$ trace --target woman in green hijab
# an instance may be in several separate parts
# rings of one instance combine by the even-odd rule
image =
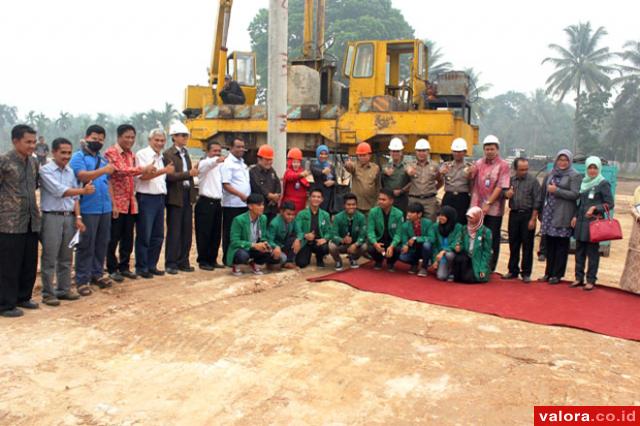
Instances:
[[[590,242],[589,223],[605,214],[605,205],[612,210],[614,206],[614,201],[611,190],[611,184],[602,176],[602,164],[599,157],[591,156],[586,159],[586,173],[581,185],[577,212],[571,223],[574,230],[574,236],[576,240],[575,267],[575,281],[569,286],[573,287],[584,286],[583,289],[588,291],[593,289],[596,282],[600,258],[599,249],[599,243]],[[586,285],[585,282],[585,270],[587,259],[589,264],[586,275]]]

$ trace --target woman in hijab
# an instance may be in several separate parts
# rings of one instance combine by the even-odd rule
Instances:
[[[432,244],[432,261],[431,270],[436,271],[436,275],[439,280],[443,280],[453,281],[452,269],[454,254],[453,250],[455,244],[458,240],[462,227],[457,221],[457,212],[452,206],[444,206],[440,211],[435,222],[431,228],[431,233],[429,239]]]
[[[583,290],[591,291],[596,283],[600,257],[599,249],[600,244],[590,242],[590,222],[603,215],[605,211],[605,205],[612,210],[614,206],[614,201],[611,190],[611,185],[602,175],[602,164],[600,158],[595,156],[591,156],[586,159],[586,167],[585,176],[581,182],[577,213],[572,220],[571,225],[574,229],[574,236],[576,240],[575,267],[575,280],[569,287],[584,286]],[[585,282],[585,268],[588,258],[589,263]]]
[[[316,160],[313,161],[311,165],[311,170],[314,182],[313,189],[319,188],[323,195],[323,201],[319,208],[329,212],[329,208],[332,204],[336,181],[336,174],[334,166],[328,161],[329,155],[329,148],[325,145],[321,145],[316,148]]]
[[[467,220],[467,225],[463,228],[459,239],[455,246],[455,257],[453,263],[453,272],[455,281],[461,283],[484,283],[488,281],[491,272],[490,263],[492,256],[492,235],[490,229],[483,225],[484,213],[480,207],[475,206],[469,209],[466,214]]]
[[[293,202],[295,206],[295,210],[296,214],[306,207],[307,195],[307,190],[310,185],[306,178],[309,174],[309,171],[305,170],[301,164],[303,158],[301,150],[297,148],[291,148],[287,156],[287,169],[283,177],[284,186],[282,202],[289,201]]]
[[[632,209],[631,213],[634,219],[631,237],[630,238],[627,256],[625,266],[620,283],[620,287],[625,290],[640,294],[640,270],[640,186],[635,191]]]
[[[545,275],[538,280],[552,284],[558,284],[566,272],[566,267],[569,253],[570,239],[573,233],[571,223],[576,213],[577,206],[576,202],[579,196],[582,177],[572,166],[573,156],[569,150],[563,148],[556,156],[553,168],[543,181],[542,194],[541,233],[546,240],[546,264]]]

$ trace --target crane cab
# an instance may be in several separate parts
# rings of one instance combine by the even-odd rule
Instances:
[[[231,75],[234,80],[239,84],[246,98],[246,104],[251,105],[255,103],[257,89],[256,84],[256,58],[254,52],[234,52],[227,58],[227,74]]]

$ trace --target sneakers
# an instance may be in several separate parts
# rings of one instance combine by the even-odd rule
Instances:
[[[418,266],[417,264],[415,265],[411,265],[410,269],[409,269],[408,273],[414,275],[418,272]]]
[[[350,268],[353,269],[358,269],[359,267],[359,265],[356,260],[352,259],[351,258],[349,262],[350,264]]]
[[[344,270],[343,264],[340,260],[336,262],[335,267],[335,271],[340,272]]]
[[[239,265],[235,265],[235,263],[232,267],[232,272],[231,272],[233,276],[242,276],[243,274],[242,270],[240,270]]]
[[[382,268],[382,262],[375,262],[374,266],[374,270],[381,270]]]
[[[254,262],[252,262],[251,261],[250,266],[252,270],[255,275],[263,275],[264,273],[262,270],[262,268]]]
[[[449,275],[447,279],[448,282],[454,282],[454,277],[453,275]]]
[[[417,276],[420,277],[427,277],[427,269],[425,268],[421,268],[418,273]]]

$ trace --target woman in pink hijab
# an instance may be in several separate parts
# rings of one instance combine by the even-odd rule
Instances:
[[[491,232],[483,223],[484,215],[481,208],[477,207],[472,207],[467,212],[467,225],[463,230],[455,247],[456,254],[453,265],[454,281],[461,283],[484,283],[488,281],[491,272],[490,263],[492,252],[492,236]]]

